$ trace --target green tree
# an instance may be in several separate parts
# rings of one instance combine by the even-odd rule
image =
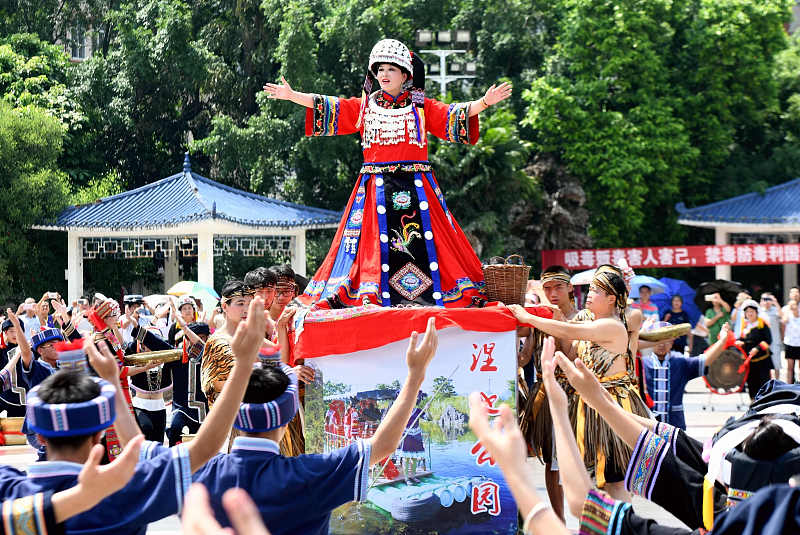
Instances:
[[[323,397],[345,394],[350,391],[350,385],[343,383],[337,383],[330,381],[325,381],[323,388]]]
[[[436,394],[436,399],[440,399],[454,397],[457,395],[453,381],[451,379],[444,376],[440,376],[433,379],[433,389]]]
[[[786,45],[782,26],[789,14],[789,2],[782,0],[698,0],[609,1],[565,0],[559,3],[565,17],[545,75],[536,78],[526,96],[530,104],[525,123],[532,128],[536,150],[555,155],[584,186],[592,219],[591,234],[602,245],[669,242],[682,236],[671,207],[675,199],[694,201],[708,198],[723,176],[723,170],[739,145],[751,152],[775,103],[775,86],[771,72],[774,55]]]
[[[58,169],[57,161],[60,155],[64,136],[64,126],[45,110],[32,105],[17,109],[7,102],[0,102],[0,174],[3,178],[3,186],[0,190],[0,204],[5,208],[0,214],[0,279],[5,281],[0,290],[0,303],[13,299],[18,303],[22,297],[39,295],[48,290],[63,290],[61,282],[57,288],[46,286],[64,278],[53,275],[63,269],[51,246],[52,242],[39,231],[31,231],[30,227],[53,219],[65,205],[69,194],[69,186],[65,174]]]

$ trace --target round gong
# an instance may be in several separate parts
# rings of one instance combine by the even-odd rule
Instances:
[[[713,389],[723,391],[740,389],[746,380],[747,370],[740,373],[739,369],[746,357],[742,350],[736,346],[732,346],[723,351],[717,359],[710,366],[706,375],[706,380],[709,386]]]

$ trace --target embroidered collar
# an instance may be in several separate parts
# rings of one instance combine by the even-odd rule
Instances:
[[[387,109],[394,109],[408,107],[411,103],[410,98],[410,94],[408,91],[404,91],[395,98],[390,94],[382,90],[376,94],[376,103],[381,107]]]
[[[82,464],[66,461],[45,461],[30,465],[27,469],[28,478],[46,478],[64,476],[78,475],[83,467]]]
[[[270,453],[278,455],[280,454],[280,448],[278,443],[270,439],[264,438],[240,436],[235,438],[231,450],[231,452],[239,450],[246,451],[254,451]]]

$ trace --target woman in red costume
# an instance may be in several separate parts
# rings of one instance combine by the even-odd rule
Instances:
[[[306,135],[325,136],[360,133],[363,149],[364,163],[328,255],[309,284],[300,300],[333,306],[350,306],[371,303],[384,306],[416,304],[461,307],[469,305],[473,297],[482,296],[484,283],[481,264],[460,227],[448,210],[442,193],[428,161],[427,132],[449,142],[476,144],[479,136],[478,113],[511,96],[511,86],[506,83],[490,87],[482,98],[472,102],[447,104],[424,96],[424,63],[398,40],[386,39],[377,43],[370,54],[369,69],[361,98],[343,98],[296,92],[282,78],[282,84],[266,84],[264,88],[271,98],[289,100],[306,107]],[[372,92],[372,75],[378,80],[379,90]]]

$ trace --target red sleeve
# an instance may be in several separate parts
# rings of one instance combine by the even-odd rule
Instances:
[[[425,98],[425,119],[427,131],[441,139],[455,143],[474,144],[479,140],[480,128],[478,116],[469,117],[470,103],[458,103],[448,104],[432,99]]]
[[[356,127],[361,105],[361,98],[351,98],[343,99],[338,97],[319,95],[313,95],[314,107],[306,109],[305,132],[306,136],[328,136],[353,134],[360,130]]]

